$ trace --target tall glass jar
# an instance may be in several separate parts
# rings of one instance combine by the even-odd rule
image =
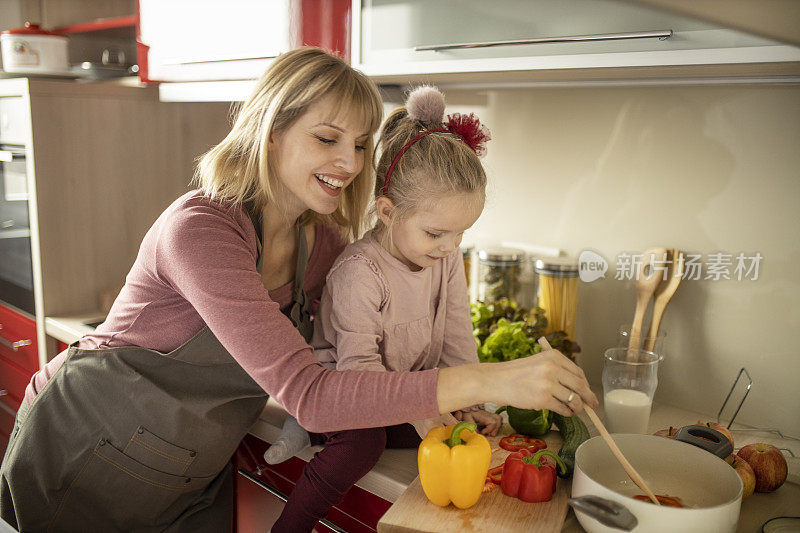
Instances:
[[[504,297],[514,301],[518,301],[520,286],[520,277],[522,265],[525,255],[524,251],[514,248],[499,248],[481,249],[478,253],[477,299],[487,303],[497,301]]]
[[[574,259],[563,257],[537,259],[535,270],[538,276],[538,306],[544,308],[548,322],[547,333],[554,331],[565,331],[568,338],[574,341],[577,311],[578,296],[577,292],[578,284],[578,265]]]

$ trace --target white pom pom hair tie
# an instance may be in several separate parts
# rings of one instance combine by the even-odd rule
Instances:
[[[406,107],[409,117],[424,123],[434,123],[441,124],[444,118],[445,104],[444,96],[436,87],[430,86],[420,86],[411,91],[406,102]]]

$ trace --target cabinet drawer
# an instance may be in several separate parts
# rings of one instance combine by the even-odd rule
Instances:
[[[0,360],[4,359],[31,373],[38,371],[39,367],[37,343],[36,338],[36,326],[35,321],[3,306],[0,306]]]
[[[0,97],[0,143],[9,144],[19,144],[23,145],[28,143],[30,127],[30,117],[28,113],[28,109],[22,97]]]
[[[21,403],[24,396],[25,390],[33,374],[32,372],[27,372],[15,365],[4,360],[0,360],[0,390],[5,390],[7,394],[0,396],[0,399],[5,405],[16,411]]]

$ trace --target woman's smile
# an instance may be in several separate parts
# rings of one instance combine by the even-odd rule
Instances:
[[[330,174],[319,174],[314,174],[314,176],[320,185],[325,192],[331,196],[338,196],[349,179],[345,176],[337,176]]]

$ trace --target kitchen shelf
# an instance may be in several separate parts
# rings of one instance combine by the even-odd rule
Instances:
[[[56,33],[67,34],[77,34],[92,33],[93,35],[111,38],[122,38],[135,37],[135,30],[138,19],[137,15],[127,15],[127,16],[98,19],[92,21],[64,26],[59,27],[54,30]]]

